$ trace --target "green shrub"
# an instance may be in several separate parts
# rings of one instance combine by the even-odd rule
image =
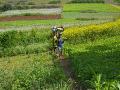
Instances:
[[[95,90],[119,90],[120,88],[119,84],[120,86],[120,82],[116,80],[109,80],[107,81],[102,78],[102,74],[96,74],[94,75],[93,76],[93,77],[91,81],[87,81],[91,84],[92,88],[93,86]]]
[[[112,81],[120,81],[120,73],[119,69],[120,63],[119,64],[120,58],[120,53],[119,49],[120,47],[119,42],[120,44],[119,36],[114,36],[114,37],[103,39],[97,40],[93,42],[88,42],[83,44],[79,44],[67,46],[67,44],[65,48],[68,49],[69,53],[68,53],[71,63],[72,67],[76,77],[77,77],[78,81],[82,84],[88,88],[94,88],[94,89],[98,86],[91,85],[87,82],[86,81],[94,82],[96,81],[92,80],[93,77],[97,78],[93,75],[98,74],[102,74],[102,78],[105,80],[100,81],[102,82],[98,84],[101,85],[103,84],[101,83],[107,82],[105,83],[110,83]],[[98,90],[106,90],[104,89],[95,89]],[[118,89],[114,89],[112,90],[117,90]],[[103,85],[102,87],[104,87]],[[113,89],[109,89],[111,90]]]
[[[16,45],[17,45],[18,37],[17,39],[18,35],[17,37],[17,32],[15,31],[9,31],[11,32],[6,32],[1,34],[0,37],[0,41],[1,45],[0,43],[1,47],[7,48],[8,47],[12,47]]]
[[[41,42],[41,43],[45,41],[48,41],[49,33],[50,32],[45,32],[48,30],[44,31],[40,30],[42,31],[37,30],[39,31],[35,30],[31,30],[33,31],[18,31],[20,32],[14,31],[10,31],[4,32],[0,34],[0,47],[9,48],[7,47],[12,47],[20,45],[25,46],[33,43],[37,43]]]
[[[28,5],[35,5],[35,2],[31,2],[33,1],[29,2],[28,1]]]
[[[16,5],[15,8],[16,9],[20,10],[24,9],[23,5]]]
[[[114,2],[120,3],[120,0],[114,0]]]
[[[25,49],[25,50],[27,54],[36,53],[36,54],[39,53],[46,52],[48,48],[47,49],[48,45],[46,44],[34,44],[32,45],[28,45]]]
[[[119,90],[120,72],[119,68],[120,64],[120,42],[119,37],[120,39],[120,21],[118,20],[114,22],[111,22],[98,25],[92,25],[80,27],[67,28],[63,33],[64,38],[66,39],[65,45],[66,57],[67,55],[70,59],[70,63],[71,61],[72,68],[75,74],[75,76],[80,84],[88,88],[95,90]],[[116,84],[117,83],[119,84]]]
[[[13,8],[14,7],[10,4],[5,4],[1,7],[2,11],[12,10]]]
[[[15,56],[21,54],[26,54],[37,53],[46,52],[48,48],[49,38],[49,33],[50,35],[49,31],[45,30],[41,31],[43,30],[38,31],[40,30],[36,31],[38,30],[33,30],[31,31],[12,31],[4,32],[0,33],[0,57],[5,56]]]
[[[62,2],[59,0],[55,0],[57,1],[54,0],[52,1],[50,1],[49,4],[58,4]]]

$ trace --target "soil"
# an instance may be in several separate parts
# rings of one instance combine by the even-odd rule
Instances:
[[[1,16],[0,21],[10,21],[23,20],[42,20],[55,19],[60,19],[61,17],[61,15],[42,15],[38,16],[16,16],[2,17]]]
[[[86,90],[84,89],[78,84],[74,74],[74,72],[71,67],[70,62],[71,61],[63,56],[61,56],[60,59],[61,66],[63,67],[64,72],[69,79],[71,82],[72,80],[72,90]]]

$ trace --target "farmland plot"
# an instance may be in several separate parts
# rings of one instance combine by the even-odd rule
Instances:
[[[82,3],[80,4],[68,4],[64,5],[64,12],[71,12],[72,11],[77,12],[75,11],[82,12],[87,12],[85,11],[94,12],[120,12],[120,9],[118,5],[118,8],[115,7],[109,4],[104,4],[90,3]]]
[[[49,90],[54,89],[58,89],[58,88],[62,90],[64,89],[68,89],[69,83],[67,82],[67,78],[63,72],[63,71],[60,65],[59,64],[57,57],[56,59],[55,57],[49,49],[50,47],[49,43],[51,40],[49,39],[50,31],[50,30],[45,29],[47,30],[41,30],[23,31],[15,31],[1,32],[0,35],[0,81],[1,79],[0,86],[0,90],[8,90],[8,89],[12,90],[16,90],[20,89],[25,90],[32,90],[30,89],[43,90],[47,89]]]
[[[48,20],[28,20],[30,21],[25,20],[21,21],[7,22],[0,22],[0,27],[3,32],[3,28],[5,30],[14,30],[12,29],[16,28],[20,30],[19,26],[20,27],[24,28],[28,30],[30,28],[31,30],[31,27],[35,27],[42,28],[43,26],[48,27],[48,26],[50,27],[54,25],[56,25],[71,26],[76,25],[74,26],[81,25],[97,24],[104,23],[110,21],[112,21],[118,18],[119,18],[120,14],[120,9],[115,7],[111,5],[105,4],[85,4],[81,3],[83,4],[65,4],[63,10],[65,11],[62,14],[62,19]],[[22,15],[31,15],[27,13],[25,14]],[[6,12],[7,15],[9,12],[8,10],[8,13]],[[30,13],[34,12],[34,11],[29,11],[32,12]],[[36,11],[35,12],[39,12],[40,13],[39,11]],[[35,15],[34,13],[33,15]],[[12,12],[11,13],[12,15]]]
[[[65,18],[69,18],[78,19],[82,19],[80,20],[85,19],[86,19],[87,22],[87,19],[90,20],[88,19],[93,20],[102,20],[109,19],[107,20],[116,18],[120,17],[120,13],[113,13],[111,12],[107,13],[103,12],[93,13],[85,12],[87,13],[75,12],[65,12],[63,13],[64,17]]]
[[[83,85],[86,89],[101,90],[106,90],[106,88],[109,88],[109,90],[119,90],[120,80],[120,57],[120,39],[119,41],[120,35],[120,20],[116,20],[118,21],[106,23],[98,25],[90,25],[82,27],[75,27],[66,29],[66,30],[63,34],[64,38],[66,41],[65,46],[66,54],[70,59],[70,63],[71,61],[72,68],[77,78],[79,83]]]
[[[29,16],[29,14],[34,15],[50,15],[48,14],[52,15],[56,14],[54,15],[58,14],[62,14],[60,13],[62,12],[60,8],[52,8],[50,9],[34,9],[20,10],[12,10],[6,11],[1,13],[0,16],[13,16],[26,15],[28,14]]]
[[[8,31],[0,32],[0,81],[1,79],[0,86],[0,90],[59,90],[73,90],[73,81],[64,73],[63,69],[60,65],[60,63],[56,57],[51,51],[52,43],[51,33],[50,28],[54,25],[63,25],[67,27],[63,33],[63,37],[65,41],[64,45],[65,55],[68,59],[72,68],[72,72],[75,79],[76,78],[75,84],[79,84],[83,86],[88,89],[105,90],[110,87],[110,90],[119,90],[120,80],[120,52],[119,47],[120,49],[120,20],[115,21],[115,17],[119,17],[119,9],[111,5],[101,4],[67,4],[64,6],[63,19],[47,20],[29,20],[4,22],[0,22],[0,27],[4,29],[5,28],[10,29],[11,26],[13,30]],[[39,25],[44,26],[40,29]],[[95,25],[99,23],[100,25]],[[21,13],[17,13],[18,15]],[[75,27],[73,26],[78,25]],[[88,26],[81,26],[86,25]],[[27,29],[28,31],[24,30]],[[111,21],[113,22],[108,22]],[[100,23],[105,23],[101,24]]]
[[[24,20],[44,20],[49,19],[47,20],[52,19],[60,19],[61,17],[61,12],[62,12],[60,8],[52,8],[48,9],[35,9],[21,10],[11,10],[3,12],[0,14],[0,21],[9,21]]]

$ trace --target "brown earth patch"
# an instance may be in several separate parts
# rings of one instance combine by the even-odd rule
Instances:
[[[68,77],[72,84],[71,90],[87,90],[79,84],[76,77],[75,78],[75,74],[71,66],[70,60],[64,57],[65,56],[60,56],[59,60],[60,58],[60,63],[63,69],[66,76]]]
[[[0,21],[10,21],[23,20],[43,20],[56,19],[60,19],[61,17],[61,15],[42,15],[38,16],[16,16],[2,17],[1,16]]]

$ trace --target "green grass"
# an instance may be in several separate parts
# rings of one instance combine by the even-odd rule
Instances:
[[[115,81],[120,81],[120,76],[119,78],[120,73],[119,68],[120,70],[120,62],[119,64],[120,58],[120,50],[119,52],[120,44],[120,39],[119,41],[120,36],[114,36],[109,38],[99,39],[93,42],[89,42],[82,44],[70,45],[68,45],[67,48],[69,47],[70,50],[69,55],[70,59],[71,57],[71,62],[73,66],[72,65],[74,72],[75,70],[76,76],[81,83],[87,87],[88,85],[88,88],[91,88],[89,81],[91,82],[93,79],[91,78],[97,78],[93,76],[96,74],[102,74],[102,79],[101,83]],[[93,84],[92,87],[96,88]],[[104,88],[104,85],[101,87]],[[99,89],[102,90],[106,90],[104,89]],[[109,90],[113,90],[115,89],[111,89]],[[112,85],[111,83],[111,85],[110,88]],[[115,90],[117,90],[116,88]]]
[[[118,21],[104,24],[101,25],[87,26],[85,26],[79,29],[76,27],[68,29],[64,32],[64,34],[66,33],[65,37],[70,36],[69,38],[65,38],[66,40],[65,45],[64,49],[65,47],[66,57],[67,55],[70,59],[71,65],[76,77],[77,78],[79,83],[80,83],[88,89],[88,88],[98,90],[119,90],[120,80],[120,70],[119,72],[120,66],[119,68],[120,64],[120,39],[119,41],[120,36],[119,23],[119,19]],[[95,26],[99,26],[101,27],[97,27],[95,30]],[[88,26],[89,27],[89,28],[87,31]],[[107,28],[104,27],[108,26],[107,27]],[[110,89],[105,89],[108,88]],[[82,31],[83,29],[83,33]],[[103,25],[105,26],[102,26]]]
[[[72,24],[77,24],[75,23],[82,25],[95,24],[102,23],[108,21],[110,21],[114,19],[119,17],[120,16],[119,12],[120,12],[119,6],[116,7],[108,4],[95,4],[89,3],[91,4],[86,4],[80,3],[82,4],[65,4],[64,7],[64,12],[62,13],[63,15],[63,19],[47,20],[30,20],[14,21],[4,22],[0,22],[0,27],[2,28],[14,26],[14,27],[23,26],[41,25],[47,25],[45,26],[51,25],[49,26],[57,25]],[[95,18],[95,20],[90,19],[92,18]]]
[[[65,13],[67,11],[72,11],[70,12],[75,11],[80,11],[78,12],[85,11],[92,11],[90,10],[97,12],[120,12],[120,9],[113,6],[109,4],[95,4],[91,3],[85,4],[86,3],[82,3],[80,4],[66,4],[65,3],[64,8]]]
[[[56,89],[59,88],[67,88],[67,83],[66,81],[67,79],[63,72],[63,71],[57,62],[57,60],[53,61],[53,56],[48,53],[42,53],[40,54],[20,55],[12,57],[8,57],[0,58],[0,81],[1,79],[0,86],[0,90],[9,90],[7,89],[14,90],[29,90],[34,89],[39,90],[37,89],[43,90],[48,89],[46,90],[51,90],[50,88]]]
[[[0,90],[9,90],[7,89],[16,90],[33,90],[31,89],[39,90],[37,89],[43,90],[47,89],[48,90],[54,89],[55,90],[70,90],[69,87],[69,83],[67,82],[68,78],[65,75],[63,71],[56,58],[51,53],[49,50],[50,46],[51,48],[50,41],[51,43],[50,34],[51,34],[49,29],[44,30],[40,30],[37,29],[30,31],[17,31],[1,32],[0,35],[0,82]],[[78,38],[71,38],[71,40],[70,40],[66,40],[65,43],[66,55],[70,55],[69,56],[73,70],[75,71],[75,75],[79,82],[89,88],[91,88],[95,89],[97,84],[93,83],[100,79],[101,77],[102,79],[101,83],[100,83],[96,82],[99,84],[108,82],[108,84],[112,82],[112,81],[116,82],[115,81],[119,82],[120,80],[120,76],[119,78],[120,72],[120,67],[119,69],[120,63],[119,64],[120,58],[120,52],[119,47],[120,49],[119,31],[119,27],[118,30],[115,26],[117,32],[113,33],[115,31],[114,28],[108,28],[110,31],[101,32],[94,32],[95,28],[94,28],[93,32],[88,32],[90,31],[84,33],[79,33],[82,36],[82,34],[84,34],[83,38],[78,35],[77,36]],[[114,7],[110,5],[96,4],[70,4],[71,7],[68,7],[68,4],[66,4],[65,9],[64,16],[65,14],[65,19],[53,20],[36,20],[22,21],[0,22],[0,27],[21,26],[38,25],[40,24],[48,26],[49,25],[54,25],[59,24],[57,25],[68,23],[78,23],[82,25],[91,24],[102,23],[107,21],[111,18],[117,16],[114,13],[108,14],[104,12],[118,12],[119,10]],[[78,18],[92,18],[92,16],[96,16],[94,17],[102,19],[100,20],[86,20],[80,21],[82,20],[76,20],[76,16]],[[88,10],[88,8],[96,11],[101,13],[80,13],[80,16],[78,12],[80,10],[84,11]],[[84,41],[85,39],[85,43],[81,42],[80,43],[80,37]],[[72,41],[76,42],[76,40],[78,40],[76,44],[74,43],[69,44],[71,43],[69,42]],[[66,11],[70,11],[71,12],[66,12]],[[111,32],[112,29],[114,31],[112,32]],[[107,18],[107,20],[103,19]],[[100,90],[104,90],[103,88]],[[91,40],[88,39],[92,39],[91,43]],[[71,15],[70,17],[68,16]],[[112,85],[114,84],[109,84]]]
[[[58,25],[68,23],[77,22],[77,20],[71,19],[57,19],[53,20],[28,20],[16,21],[2,22],[0,22],[0,27],[14,26],[21,26],[34,25]]]
[[[0,27],[3,28],[8,28],[9,29],[11,27],[15,27],[14,30],[16,27],[20,27],[24,26],[22,27],[26,26],[24,27],[29,26],[27,27],[31,26],[29,27],[36,26],[37,27],[38,25],[38,27],[42,25],[43,26],[47,27],[48,29],[51,25],[51,27],[55,25],[60,25],[58,26],[63,25],[64,26],[65,24],[65,27],[67,23],[68,26],[75,25],[85,25],[94,24],[98,24],[110,21],[114,20],[112,19],[107,19],[101,20],[103,19],[99,20],[78,20],[74,18],[75,19],[71,19],[67,18],[69,19],[62,19],[56,20],[58,19],[54,20],[29,20],[25,21],[27,20],[18,21],[14,21],[4,22],[0,22]]]
[[[1,79],[0,86],[0,90],[9,90],[7,89],[14,90],[33,90],[31,89],[39,90],[43,90],[48,89],[46,90],[57,89],[66,89],[70,88],[70,83],[66,80],[68,79],[65,75],[62,68],[61,67],[58,60],[52,53],[49,49],[52,47],[50,45],[51,39],[49,38],[51,34],[50,31],[51,30],[45,29],[47,30],[40,30],[22,31],[15,31],[1,32],[0,35],[0,81]]]
[[[44,52],[47,52],[48,51],[48,47],[51,48],[49,47],[50,39],[49,39],[51,32],[50,34],[50,30],[46,29],[45,30],[33,29],[35,30],[25,31],[15,31],[1,32],[0,35],[0,57],[7,56],[14,56],[22,54],[30,54],[35,53],[33,54],[37,53],[36,54]]]
[[[71,19],[82,18],[91,18],[104,19],[104,20],[107,19],[112,19],[116,18],[120,16],[120,13],[113,13],[109,12],[109,13],[104,12],[94,13],[88,13],[74,12],[63,12],[64,19],[65,18],[71,18],[69,19],[73,18]]]

